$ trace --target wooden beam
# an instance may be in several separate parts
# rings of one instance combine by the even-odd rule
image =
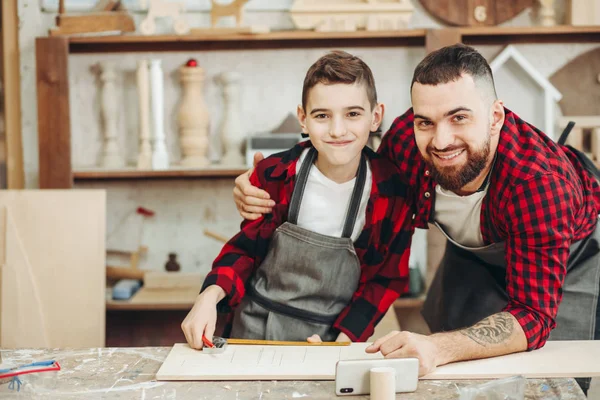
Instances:
[[[4,103],[7,165],[7,189],[23,189],[25,185],[24,174],[21,117],[20,65],[20,55],[18,39],[18,9],[17,0],[4,0],[1,5],[2,43],[2,65],[3,71],[2,75],[4,92]]]
[[[71,169],[71,145],[68,79],[68,39],[63,37],[36,38],[37,99],[38,109],[39,174],[39,188],[71,188],[73,184]]]
[[[430,29],[426,31],[425,45],[427,54],[431,53],[431,52],[446,46],[452,45],[457,43],[461,43],[462,37],[460,29],[456,28],[446,28],[442,29]]]

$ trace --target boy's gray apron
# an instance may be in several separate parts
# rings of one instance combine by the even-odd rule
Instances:
[[[357,217],[366,178],[366,157],[362,156],[343,231],[341,238],[318,234],[297,226],[300,205],[310,170],[317,156],[317,150],[311,148],[300,169],[289,206],[288,221],[277,228],[271,240],[267,255],[250,280],[246,288],[247,292],[240,305],[236,310],[232,327],[231,337],[274,340],[296,340],[305,341],[307,337],[317,333],[325,341],[334,341],[338,335],[332,328],[333,323],[340,313],[349,303],[358,286],[360,275],[360,266],[351,237]]]
[[[472,248],[463,246],[454,241],[436,222],[435,224],[447,238],[446,251],[427,295],[422,313],[432,332],[449,331],[473,325],[482,319],[500,311],[507,305],[506,278],[505,243],[495,243],[484,247]],[[597,224],[595,231],[588,237],[571,245],[566,277],[563,287],[563,296],[556,319],[556,328],[551,332],[549,340],[595,340],[596,311],[599,293],[600,265],[600,229]],[[577,380],[585,391],[589,385],[589,379]]]

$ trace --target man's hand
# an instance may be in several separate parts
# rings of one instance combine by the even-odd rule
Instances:
[[[252,169],[235,178],[235,187],[233,191],[236,206],[241,216],[248,220],[255,220],[259,218],[264,214],[270,213],[272,208],[275,204],[270,198],[269,194],[265,191],[257,188],[251,184],[249,179],[254,169]],[[259,152],[254,155],[254,168],[265,157]]]
[[[413,357],[418,358],[420,363],[419,372],[421,376],[431,373],[438,366],[459,361],[486,358],[527,350],[527,339],[521,326],[513,315],[507,312],[501,312],[485,318],[474,325],[460,330],[436,333],[428,336],[407,332],[393,332],[376,341],[365,350],[369,353],[380,351],[387,358],[402,358]]]
[[[426,375],[434,371],[437,366],[440,365],[436,357],[439,352],[436,345],[429,336],[413,333],[406,331],[401,332],[397,331],[393,331],[383,337],[376,340],[373,344],[366,348],[366,353],[375,353],[380,351],[385,358],[417,358],[419,361],[419,376]]]
[[[225,297],[225,291],[220,287],[215,285],[211,285],[202,292],[196,299],[194,305],[184,320],[181,326],[189,346],[195,349],[201,349],[203,346],[202,335],[205,335],[207,339],[211,341],[215,330],[217,317],[216,308],[216,304]]]

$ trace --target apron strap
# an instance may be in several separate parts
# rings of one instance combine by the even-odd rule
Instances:
[[[347,213],[342,235],[345,238],[350,238],[354,229],[362,196],[366,182],[367,166],[366,156],[362,153],[356,180]],[[288,222],[297,225],[301,202],[309,175],[310,169],[313,165],[318,153],[314,147],[311,147],[300,169],[297,180],[295,185],[290,203],[288,215]]]
[[[355,184],[346,217],[346,221],[343,230],[342,237],[347,238],[351,237],[358,214],[359,209],[366,180],[367,165],[366,164],[366,156],[361,153],[361,159]]]
[[[313,146],[309,151],[300,169],[297,180],[295,185],[290,203],[288,215],[288,221],[296,226],[298,219],[300,209],[300,205],[308,179],[310,169],[314,163],[317,155],[316,149]]]

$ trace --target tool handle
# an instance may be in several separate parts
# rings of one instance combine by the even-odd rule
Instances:
[[[349,346],[352,342],[323,342],[313,343],[305,341],[285,341],[265,340],[243,339],[230,338],[226,340],[228,344],[251,345],[265,345],[288,346]]]

